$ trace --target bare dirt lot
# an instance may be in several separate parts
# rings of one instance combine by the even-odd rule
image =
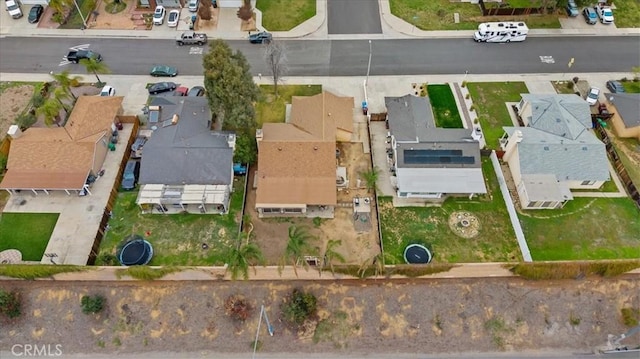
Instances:
[[[25,84],[6,88],[0,95],[0,115],[0,133],[2,137],[6,134],[9,127],[13,124],[15,120],[25,109],[29,103],[34,91],[34,86],[32,85]]]
[[[379,280],[312,283],[308,282],[108,282],[20,281],[3,282],[1,287],[22,292],[24,314],[13,322],[1,318],[0,348],[10,348],[14,343],[61,344],[65,353],[125,353],[150,351],[163,352],[180,351],[249,352],[257,329],[259,305],[264,303],[275,332],[272,338],[262,326],[262,352],[332,352],[342,354],[365,353],[434,353],[542,350],[558,349],[587,352],[606,343],[607,334],[620,334],[628,331],[621,323],[621,308],[626,307],[640,308],[640,282],[637,275],[608,280],[598,279],[533,282],[514,278],[419,280]],[[280,302],[296,286],[318,297],[318,320],[333,318],[332,325],[323,327],[317,334],[321,340],[316,345],[312,340],[317,321],[306,323],[306,331],[294,330],[281,320]],[[224,300],[237,293],[249,298],[255,310],[246,322],[236,322],[225,315]],[[80,299],[85,294],[100,294],[107,298],[106,308],[100,315],[86,315],[81,312]],[[631,344],[637,343],[637,338],[630,338]]]

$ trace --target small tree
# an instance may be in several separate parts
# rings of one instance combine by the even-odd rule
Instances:
[[[82,76],[70,76],[69,72],[65,70],[57,74],[52,72],[50,75],[62,89],[66,92],[72,97],[74,101],[78,99],[71,90],[72,85],[82,80]]]
[[[292,292],[281,305],[281,310],[285,320],[298,326],[304,323],[304,321],[315,315],[317,310],[317,299],[313,294],[304,292],[296,288]]]
[[[247,133],[239,133],[236,139],[236,148],[234,152],[234,162],[241,163],[246,163],[250,164],[256,162],[257,152],[257,146],[256,141],[254,137]]]
[[[206,2],[201,5],[198,9],[198,14],[201,20],[203,20],[208,21],[212,19],[212,14],[211,7],[208,2]]]
[[[37,122],[37,119],[33,112],[29,111],[18,116],[15,120],[15,124],[17,125],[23,130],[30,128],[31,126]]]
[[[258,262],[263,262],[264,258],[261,249],[254,243],[248,243],[239,247],[233,246],[227,256],[227,268],[231,273],[231,279],[236,280],[241,276],[246,281],[249,277],[249,267],[256,264]]]
[[[99,295],[93,296],[83,296],[81,299],[81,306],[83,314],[91,314],[98,313],[102,311],[106,300],[103,296]]]
[[[377,182],[379,175],[379,169],[376,167],[372,168],[367,171],[361,172],[360,175],[364,178],[366,186],[367,186],[367,190],[371,191],[372,190],[377,190]]]
[[[19,293],[15,292],[8,292],[0,288],[0,313],[5,315],[11,319],[21,316],[21,299]]]
[[[316,238],[309,234],[306,227],[298,227],[293,225],[289,227],[288,232],[289,239],[284,254],[281,259],[281,264],[279,268],[282,269],[289,260],[293,267],[294,271],[297,277],[297,263],[302,257],[304,253],[313,250],[309,242]]]
[[[241,20],[246,21],[252,19],[253,15],[253,9],[251,5],[251,1],[249,0],[244,0],[244,2],[243,6],[238,9],[237,15]]]
[[[277,98],[278,96],[278,84],[282,77],[287,71],[287,61],[286,50],[285,46],[282,42],[278,41],[270,41],[265,48],[264,58],[268,67],[271,72],[273,80],[274,86],[274,93]]]
[[[102,84],[102,82],[98,76],[98,74],[107,74],[111,72],[107,65],[103,62],[100,62],[93,58],[87,59],[81,59],[80,64],[84,66],[87,72],[93,73],[96,77],[98,84]]]
[[[243,322],[251,315],[253,308],[247,299],[240,295],[232,295],[225,300],[225,311],[228,316],[237,321]]]
[[[326,247],[324,257],[324,265],[330,264],[329,265],[332,273],[334,273],[333,261],[334,259],[340,261],[341,263],[345,263],[345,259],[344,256],[336,251],[336,248],[342,244],[342,240],[329,240]]]

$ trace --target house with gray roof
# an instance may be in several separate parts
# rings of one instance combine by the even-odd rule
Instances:
[[[139,182],[141,186],[137,200],[138,204],[145,213],[178,213],[182,212],[203,213],[228,213],[230,197],[233,187],[233,157],[235,146],[235,134],[229,132],[211,131],[212,118],[206,97],[171,97],[159,96],[153,98],[150,105],[159,110],[159,119],[152,128],[152,133],[145,145],[141,161]]]
[[[482,171],[478,133],[468,129],[448,129],[436,127],[430,103],[428,98],[407,95],[400,97],[385,97],[391,147],[388,151],[395,177],[391,181],[396,185],[398,198],[416,198],[428,200],[441,200],[448,195],[461,195],[470,196],[487,193]]]
[[[590,129],[592,125],[589,105],[581,98],[572,94],[522,94],[522,100],[515,107],[526,127],[503,127],[506,135],[499,141],[504,152],[503,161],[509,164],[510,171],[518,192],[520,206],[524,209],[548,209],[559,208],[572,198],[571,189],[597,189],[610,179],[608,160],[605,146]]]
[[[607,99],[609,110],[613,115],[610,120],[614,131],[618,137],[627,138],[635,138],[640,140],[640,93],[615,93],[613,94],[607,93],[603,96]]]

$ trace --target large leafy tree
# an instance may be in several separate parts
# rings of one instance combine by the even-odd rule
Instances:
[[[211,41],[209,52],[203,56],[204,82],[211,110],[217,121],[221,121],[223,130],[234,131],[239,134],[246,134],[253,137],[256,127],[254,104],[258,99],[259,90],[250,73],[250,67],[244,55],[240,51],[233,52],[225,41],[218,39]]]
[[[50,75],[56,82],[59,86],[61,88],[70,95],[71,95],[74,101],[78,98],[72,93],[71,88],[73,83],[78,82],[82,80],[82,76],[71,76],[67,70],[57,73],[58,74],[51,72]]]
[[[103,62],[96,61],[93,57],[88,59],[81,59],[80,64],[84,66],[87,72],[92,73],[95,75],[98,83],[102,83],[98,75],[99,74],[107,74],[111,72],[107,65]]]

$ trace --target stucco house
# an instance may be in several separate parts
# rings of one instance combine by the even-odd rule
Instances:
[[[635,138],[640,140],[640,94],[636,93],[607,93],[604,95],[608,102],[609,111],[613,113],[613,115],[610,120],[614,131],[618,137],[625,138]]]
[[[101,169],[107,154],[112,131],[116,130],[117,116],[122,114],[122,97],[80,96],[63,127],[42,128],[32,127],[23,132],[16,126],[12,126],[9,134],[12,139],[7,165],[7,171],[0,185],[0,189],[14,193],[19,190],[31,191],[37,195],[40,191],[47,194],[51,191],[64,191],[68,194],[88,190],[87,180],[91,175],[96,176]]]
[[[350,97],[340,97],[324,90],[321,94],[305,97],[292,97],[290,120],[286,123],[266,123],[257,132],[256,136],[258,147],[258,167],[255,178],[257,188],[256,197],[256,209],[260,217],[277,216],[306,216],[311,215],[332,218],[337,199],[337,180],[336,141],[347,141],[351,139],[353,128],[354,99]]]
[[[137,199],[137,203],[144,213],[162,213],[166,214],[183,212],[200,213],[228,213],[230,197],[233,187],[233,157],[235,146],[235,134],[229,132],[211,131],[211,115],[206,97],[183,97],[159,96],[153,98],[150,105],[159,109],[159,123],[145,144],[141,160],[139,184],[141,185]]]
[[[428,98],[409,95],[399,97],[386,97],[387,119],[389,125],[390,147],[388,153],[392,160],[392,172],[395,172],[395,179],[398,198],[419,198],[429,200],[440,200],[449,195],[461,195],[470,196],[487,193],[482,170],[478,137],[474,130],[437,128]]]
[[[500,141],[501,147],[504,151],[503,161],[509,164],[509,168],[517,189],[520,205],[524,209],[552,209],[562,207],[566,201],[573,199],[570,189],[597,189],[610,179],[608,163],[605,146],[590,130],[592,123],[589,105],[580,97],[570,94],[522,94],[522,100],[514,107],[526,127],[503,127],[505,134]]]

